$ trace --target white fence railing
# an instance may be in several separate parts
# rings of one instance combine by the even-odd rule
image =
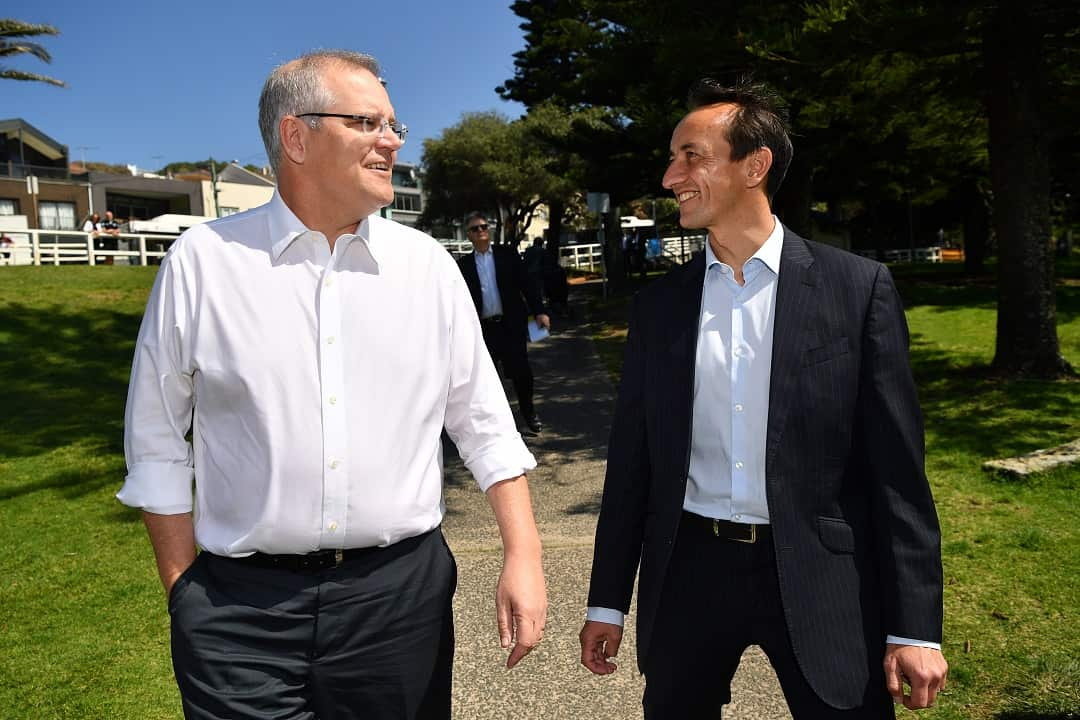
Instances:
[[[14,244],[0,245],[0,265],[122,264],[147,265],[163,257],[177,236],[172,235],[124,233],[117,237],[107,236],[94,238],[93,234],[76,231],[21,229],[4,233]],[[599,243],[568,245],[560,247],[560,265],[567,268],[600,272],[603,253]],[[660,240],[660,254],[670,262],[681,263],[703,248],[705,235],[681,237],[665,237]],[[440,243],[456,258],[472,251],[470,242],[441,239]],[[118,249],[106,249],[95,247],[103,241],[111,245],[114,241]],[[654,247],[652,257],[657,256]]]
[[[915,262],[922,262],[939,263],[943,261],[942,247],[937,246],[914,248],[914,256]],[[912,262],[912,249],[886,249],[883,254],[885,262],[891,262],[908,263]],[[878,259],[878,252],[874,250],[858,250],[858,254],[874,259]]]
[[[146,265],[163,257],[177,236],[171,235],[122,234],[118,236],[100,236],[95,238],[93,234],[79,231],[21,229],[2,232],[11,241],[0,246],[0,265],[115,264]],[[106,250],[95,246],[106,242],[111,248]],[[113,243],[117,249],[111,249]]]

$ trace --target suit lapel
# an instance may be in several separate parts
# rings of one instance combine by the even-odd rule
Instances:
[[[669,335],[670,339],[669,350],[671,359],[669,376],[672,383],[670,396],[676,410],[675,419],[677,423],[669,437],[684,446],[675,448],[672,458],[680,458],[684,461],[681,477],[685,480],[689,470],[691,443],[696,360],[701,304],[705,271],[705,253],[700,253],[691,260],[688,271],[675,286],[674,311],[670,316]]]
[[[804,310],[813,302],[817,283],[817,275],[812,267],[814,260],[805,241],[785,227],[777,289],[774,324],[766,450],[766,478],[770,477],[787,415],[792,405],[797,399],[797,375],[803,359],[805,319],[811,315]]]
[[[479,277],[476,265],[475,251],[464,256],[459,264],[472,298],[478,313],[482,312],[482,301]]]

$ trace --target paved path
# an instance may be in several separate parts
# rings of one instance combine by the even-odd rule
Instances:
[[[529,349],[537,383],[537,408],[546,426],[541,436],[526,439],[539,464],[529,475],[534,506],[544,546],[544,559],[549,596],[548,623],[543,644],[511,672],[504,669],[505,653],[499,648],[494,615],[494,587],[501,564],[501,544],[490,508],[450,445],[446,456],[447,514],[443,527],[459,564],[459,585],[455,600],[457,647],[455,662],[454,717],[461,720],[511,719],[520,720],[630,720],[641,717],[640,699],[644,683],[634,664],[633,614],[629,617],[618,672],[600,679],[580,666],[577,635],[583,619],[596,518],[602,489],[607,436],[615,391],[593,347],[587,323],[554,317],[556,334]],[[746,653],[734,682],[732,703],[724,709],[725,720],[789,720],[775,675],[761,652],[753,648]]]

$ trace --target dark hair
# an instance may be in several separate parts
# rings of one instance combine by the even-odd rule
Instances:
[[[772,164],[766,181],[766,193],[770,202],[781,184],[791,163],[793,148],[788,135],[787,114],[779,104],[778,96],[763,84],[754,83],[748,79],[740,79],[734,86],[727,86],[711,78],[702,78],[692,85],[688,94],[688,106],[691,111],[714,104],[732,104],[738,107],[731,115],[725,131],[725,138],[731,146],[731,160],[740,161],[763,146],[769,148],[772,154]]]
[[[464,221],[466,228],[472,220],[479,219],[483,220],[487,223],[487,217],[482,213],[478,211],[474,211],[467,214]]]

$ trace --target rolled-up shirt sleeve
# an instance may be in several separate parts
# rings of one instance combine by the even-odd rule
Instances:
[[[138,337],[131,371],[125,416],[125,454],[128,472],[123,485],[116,497],[124,504],[159,514],[178,514],[192,511],[194,470],[192,447],[187,438],[191,425],[195,398],[190,351],[186,344],[186,331],[190,326],[190,290],[185,286],[181,262],[176,253],[170,253],[163,262],[151,292]]]
[[[450,382],[445,417],[445,429],[457,447],[463,461],[484,492],[501,480],[520,476],[537,465],[518,432],[504,391],[484,342],[475,306],[459,273],[452,290]]]

